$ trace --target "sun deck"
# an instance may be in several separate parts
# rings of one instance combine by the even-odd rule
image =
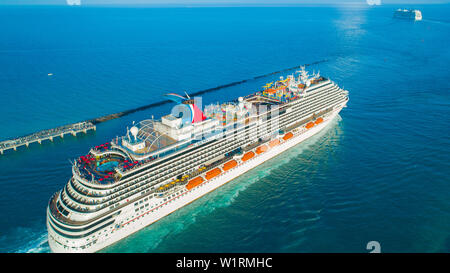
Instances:
[[[79,176],[86,181],[101,185],[109,185],[118,181],[129,172],[147,163],[161,158],[196,144],[199,140],[196,134],[216,127],[223,128],[235,122],[243,122],[248,123],[252,118],[252,111],[256,110],[255,114],[259,115],[265,112],[288,103],[306,95],[309,90],[315,90],[319,84],[328,79],[316,75],[313,79],[309,80],[306,72],[303,71],[299,81],[295,81],[293,75],[286,79],[267,84],[262,91],[259,91],[238,100],[234,103],[228,103],[212,105],[205,109],[205,119],[185,125],[182,118],[169,115],[162,117],[162,121],[156,121],[152,119],[142,121],[129,128],[125,136],[115,139],[110,143],[106,143],[95,147],[88,155],[82,156],[76,161],[76,171]]]
[[[101,184],[111,184],[120,178],[117,174],[115,169],[125,164],[124,158],[118,155],[111,154],[107,154],[103,156],[95,156],[90,153],[88,155],[82,156],[76,160],[76,169],[80,177],[86,180]],[[110,148],[110,144],[102,144],[103,150],[107,150]]]

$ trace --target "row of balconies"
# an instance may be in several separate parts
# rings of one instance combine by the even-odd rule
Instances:
[[[327,96],[332,92],[339,90],[339,87],[335,86],[331,86],[328,88],[323,90],[312,95],[307,97],[307,99],[293,106],[293,110],[296,110],[302,108],[307,105],[311,104],[312,102],[319,101],[323,98]],[[336,94],[339,94],[339,92],[336,92]],[[324,92],[321,91],[326,91]]]
[[[103,208],[108,205],[97,206],[93,208],[89,208],[88,206],[95,205],[99,204],[103,202],[107,202],[109,198],[95,201],[89,205],[89,202],[82,202],[84,201],[88,201],[78,194],[70,192],[71,195],[75,195],[71,198],[79,200],[76,205],[70,202],[70,200],[65,200],[68,204],[72,204],[70,207],[80,212],[91,211],[95,211]],[[114,203],[124,199],[138,192],[143,191],[140,188],[139,191],[132,191],[135,189],[139,188],[148,183],[141,183],[141,185],[136,185],[120,194],[116,194],[112,195],[112,199],[125,193],[129,193],[114,202],[109,202],[108,206]],[[228,145],[224,146],[226,150],[220,149],[215,153],[207,157],[200,157],[201,161],[205,162],[215,157],[220,153],[226,153],[234,149],[230,149],[233,145],[230,140]],[[169,174],[173,174],[168,166],[163,170],[167,170],[165,173],[161,174],[156,177],[158,180],[148,186],[156,185],[158,183],[168,178]],[[196,161],[191,164],[187,165],[186,163],[183,164],[184,168],[181,168],[181,173],[198,165],[198,156],[191,155],[188,159],[195,159]],[[216,144],[210,148],[205,151],[206,152],[219,148],[217,147],[224,144]],[[149,174],[138,180],[133,183],[136,183],[146,179],[151,176]],[[108,193],[117,191],[112,189],[112,191],[108,191]],[[106,195],[99,195],[99,197],[107,196]],[[92,195],[87,198],[92,199]],[[82,208],[81,205],[86,205]],[[76,188],[80,191],[82,189]],[[76,183],[73,184],[76,185]]]
[[[320,109],[335,102],[339,101],[340,97],[339,99],[340,95],[338,94],[336,95],[331,96],[333,97],[329,97],[325,100],[317,101],[306,107],[302,109],[300,113],[298,114],[302,115],[308,113],[312,113],[319,110]]]
[[[327,100],[318,100],[314,102],[306,107],[301,109],[301,112],[297,112],[300,108],[301,107],[296,108],[285,117],[283,118],[283,122],[281,123],[284,123],[288,121],[290,116],[295,117],[301,116],[304,114],[313,112],[310,110],[318,110],[322,107],[328,104],[333,100],[337,101],[339,97],[341,95],[337,93],[337,94],[332,96],[332,97],[327,98]]]
[[[199,158],[201,163],[205,162],[213,158],[218,156],[219,154],[226,153],[233,150],[234,149],[239,145],[234,144],[234,148],[232,144],[228,144],[225,148],[221,150],[206,157],[205,156],[195,157],[196,161],[189,164],[190,163],[185,163],[181,165],[181,168],[177,169],[177,173],[176,174],[180,173],[182,174],[190,169],[192,169],[196,166],[198,166],[199,162]],[[155,186],[155,189],[158,185],[158,183],[168,180],[166,176],[164,176],[164,179],[159,179],[155,182],[151,184],[146,186],[145,185],[145,184],[138,186],[133,187],[133,189],[139,187],[139,189],[136,193],[140,192],[144,189],[149,187],[151,186]],[[168,172],[173,176],[174,176],[174,172]],[[114,203],[112,202],[111,202],[107,205],[111,205]],[[143,189],[142,189],[142,186],[145,186]]]

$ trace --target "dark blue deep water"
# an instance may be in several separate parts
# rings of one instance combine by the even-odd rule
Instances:
[[[311,139],[153,225],[105,250],[109,252],[367,252],[366,243],[373,240],[380,242],[382,252],[450,252],[450,36],[449,5],[426,5],[414,7],[422,10],[424,20],[419,23],[392,19],[394,6],[363,6],[256,8],[198,8],[0,7],[0,140],[132,108],[161,100],[161,95],[167,92],[192,92],[311,62],[328,60],[308,68],[330,78],[351,92],[348,105],[328,129]],[[89,148],[123,134],[131,122],[165,114],[170,108],[169,104],[100,124],[96,132],[20,149],[0,157],[0,252],[49,252],[46,240],[45,213],[48,200],[53,193],[62,188],[71,176],[69,160],[87,153]],[[282,75],[275,75],[203,95],[204,102],[223,101],[258,90],[261,85]]]

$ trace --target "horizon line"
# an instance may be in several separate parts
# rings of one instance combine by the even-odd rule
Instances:
[[[12,3],[0,3],[0,6],[30,7],[35,6],[60,6],[81,7],[85,6],[94,7],[173,7],[186,8],[209,7],[285,7],[308,6],[353,6],[376,7],[398,5],[410,6],[417,5],[448,5],[450,2],[444,2],[440,3],[431,1],[427,1],[415,3],[404,3],[400,2],[396,3],[389,3],[378,5],[370,5],[365,2],[326,2],[318,3],[313,1],[306,3],[296,3],[288,2],[282,3],[278,2],[274,3],[222,3],[218,2],[214,3],[192,3],[188,4],[178,3],[110,3],[83,3],[80,5],[70,5],[66,3],[26,3],[22,4]]]

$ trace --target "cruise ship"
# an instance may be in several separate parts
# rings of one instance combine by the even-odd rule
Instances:
[[[148,226],[169,214],[203,196],[248,171],[291,148],[325,128],[347,104],[348,92],[318,73],[309,74],[303,67],[299,71],[265,85],[258,91],[225,103],[218,103],[205,106],[202,111],[201,99],[173,93],[164,95],[175,103],[171,113],[158,119],[151,118],[129,125],[124,136],[114,138],[109,142],[94,147],[85,155],[72,161],[72,176],[64,187],[50,198],[47,210],[48,243],[52,252],[96,252]]]
[[[404,9],[397,9],[394,13],[394,18],[408,19],[411,20],[418,21],[422,20],[422,14],[420,10]]]

